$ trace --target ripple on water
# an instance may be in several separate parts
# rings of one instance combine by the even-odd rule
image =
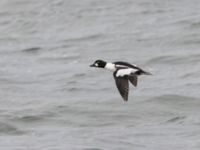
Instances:
[[[11,123],[0,122],[0,134],[7,134],[11,135],[9,134],[16,135],[20,135],[25,133],[26,132],[19,129],[19,128],[15,126],[10,124]]]
[[[53,117],[56,115],[52,112],[45,112],[41,113],[32,115],[34,114],[26,115],[24,115],[13,118],[11,120],[16,122],[19,123],[23,123],[27,124],[27,123],[29,124],[40,123],[44,122],[48,119]]]
[[[165,112],[169,114],[173,114],[173,115],[181,112],[182,115],[181,116],[185,114],[191,113],[195,113],[199,112],[200,102],[198,98],[181,95],[169,94],[168,95],[164,95],[152,98],[146,101],[149,107],[151,104],[153,110],[155,106],[156,109],[160,109],[160,111]],[[182,119],[183,118],[178,118],[178,119]],[[174,120],[173,118],[172,120]],[[177,115],[176,116],[177,118]]]
[[[200,25],[200,21],[196,21],[196,22],[191,23],[190,27],[191,25],[191,28],[195,28],[199,29]]]
[[[186,102],[192,102],[190,101],[196,102],[194,101],[198,102],[198,100],[196,98],[187,96],[172,94],[165,94],[167,95],[163,95],[149,99],[148,101],[151,102],[149,101],[154,102],[158,102],[165,103],[163,102],[168,103],[173,103],[171,104],[176,103],[183,102],[181,103]]]
[[[93,35],[88,35],[81,37],[71,38],[66,40],[65,42],[70,43],[75,43],[79,42],[90,41],[91,43],[91,40],[97,40],[106,36],[103,34],[91,34]]]
[[[73,75],[75,76],[73,77],[83,77],[87,75],[84,73],[77,73]]]
[[[182,56],[178,55],[180,56],[171,55],[161,56],[155,57],[148,61],[147,64],[167,64],[165,65],[174,64],[190,64],[195,62],[199,62],[200,60],[200,55],[193,54],[195,55],[186,55]]]
[[[175,116],[177,117],[172,117],[172,118],[166,121],[166,123],[174,123],[178,122],[179,123],[183,122],[186,118],[186,116]]]
[[[60,62],[58,63],[62,62],[66,62],[64,63],[70,62],[74,60],[76,60],[80,58],[80,56],[76,54],[68,55],[63,55],[59,54],[56,56],[44,56],[39,59],[41,63],[42,62],[48,62],[46,63],[53,62]]]
[[[31,48],[22,49],[21,51],[25,53],[35,53],[39,52],[40,49],[41,51],[41,47],[29,47]]]
[[[104,149],[98,148],[85,148],[82,150],[102,150]]]

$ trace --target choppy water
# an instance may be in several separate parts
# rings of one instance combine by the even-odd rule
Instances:
[[[125,0],[121,1],[111,0],[75,0],[11,0],[0,0],[0,111],[0,150],[7,150],[126,150],[170,150],[174,149],[189,150],[200,150],[200,92],[200,0],[170,0],[166,1],[162,0]],[[89,64],[99,58],[109,61],[121,60],[135,63],[152,72],[154,76],[144,76],[140,78],[138,89],[131,88],[128,103],[123,102],[117,90],[111,72],[90,68]]]

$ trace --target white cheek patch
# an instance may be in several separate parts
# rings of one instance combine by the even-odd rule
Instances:
[[[95,63],[95,66],[98,67],[98,65],[99,64]]]

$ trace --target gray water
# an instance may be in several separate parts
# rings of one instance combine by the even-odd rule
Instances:
[[[152,0],[126,0],[120,1],[110,0],[11,0],[0,0],[0,150],[7,150],[140,150],[200,150],[200,144],[200,34],[200,0]],[[152,72],[154,76],[140,76],[138,88],[131,87],[128,102],[123,101],[116,88],[112,74],[107,71],[88,67],[97,59],[101,59],[111,62],[121,60],[136,64],[144,69]]]

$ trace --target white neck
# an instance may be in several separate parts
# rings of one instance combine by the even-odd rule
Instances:
[[[106,69],[113,72],[116,70],[115,64],[111,63],[106,63],[105,69]]]

